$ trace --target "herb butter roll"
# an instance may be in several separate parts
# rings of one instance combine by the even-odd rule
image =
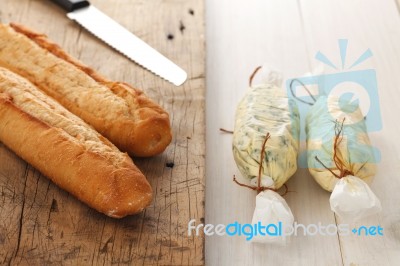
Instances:
[[[307,152],[307,160],[310,173],[321,187],[328,191],[332,192],[330,199],[331,209],[340,216],[345,219],[356,220],[374,213],[380,211],[381,207],[379,200],[374,194],[368,186],[376,172],[376,162],[373,150],[368,136],[363,114],[358,105],[347,103],[343,103],[335,96],[323,96],[319,97],[315,103],[310,109],[306,118]]]
[[[297,160],[299,145],[299,115],[296,103],[291,99],[289,99],[286,93],[282,88],[270,83],[264,83],[249,88],[246,94],[237,107],[235,128],[233,138],[233,150],[234,158],[239,169],[243,176],[249,179],[254,183],[257,179],[260,165],[259,161],[262,144],[267,133],[270,133],[270,138],[266,144],[264,160],[262,170],[262,182],[267,186],[274,189],[278,189],[297,171]]]
[[[276,192],[297,171],[297,161],[299,145],[299,115],[296,103],[288,97],[284,89],[280,86],[281,82],[280,73],[273,71],[269,71],[263,66],[264,75],[265,79],[260,85],[251,86],[251,79],[260,67],[254,72],[250,79],[250,86],[237,108],[235,126],[233,136],[233,155],[241,174],[250,181],[251,185],[241,184],[234,178],[234,182],[257,191],[256,204],[251,224],[260,224],[265,225],[273,223],[280,223],[283,228],[283,234],[275,237],[261,231],[253,237],[252,242],[286,244],[286,233],[295,220],[288,205],[282,196]]]

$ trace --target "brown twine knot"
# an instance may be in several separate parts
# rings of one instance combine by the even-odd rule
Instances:
[[[256,193],[259,193],[266,190],[271,190],[277,192],[277,190],[275,189],[263,186],[261,186],[262,165],[263,163],[265,151],[265,146],[267,142],[270,137],[270,133],[267,133],[267,134],[263,142],[261,151],[258,176],[257,182],[257,186],[253,186],[242,183],[240,183],[236,178],[234,174],[233,179],[233,181],[240,186],[242,186],[258,192]],[[287,186],[288,185],[284,184],[285,190],[281,195],[282,196],[286,195],[289,191]]]
[[[340,144],[343,139],[343,130],[345,119],[344,117],[340,125],[336,119],[335,122],[335,137],[333,149],[333,160],[337,169],[338,169],[340,173],[339,175],[333,172],[333,170],[329,168],[316,156],[315,157],[315,158],[324,168],[332,173],[335,177],[340,179],[346,176],[351,175],[355,176],[354,175],[353,171],[350,170],[346,168],[345,162],[341,159],[342,155],[340,150],[339,147]]]

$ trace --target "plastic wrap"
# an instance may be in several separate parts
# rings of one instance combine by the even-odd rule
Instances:
[[[374,155],[367,133],[363,115],[358,107],[350,104],[338,106],[339,99],[335,97],[320,96],[316,102],[310,109],[306,119],[307,149],[307,159],[309,170],[316,181],[327,191],[333,191],[330,201],[332,210],[342,217],[348,219],[355,220],[377,212],[381,209],[379,201],[368,186],[376,172],[376,167]]]
[[[331,209],[340,216],[347,221],[355,221],[376,213],[381,210],[381,205],[379,200],[365,182],[359,178],[354,176],[349,175],[340,179],[335,186],[330,198]]]
[[[253,216],[252,220],[252,224],[257,224],[259,221],[262,224],[275,224],[282,223],[283,230],[281,235],[273,236],[267,234],[263,235],[258,235],[252,238],[252,242],[261,243],[269,243],[286,244],[287,240],[286,234],[287,230],[285,227],[294,223],[294,217],[288,205],[284,199],[277,193],[271,190],[267,190],[259,193],[256,197],[256,205]]]
[[[256,206],[253,217],[253,224],[259,222],[265,224],[281,222],[284,226],[288,223],[293,224],[294,219],[289,207],[281,196],[272,190],[278,190],[297,170],[297,160],[299,145],[299,115],[296,103],[287,97],[285,90],[280,87],[281,77],[279,72],[273,71],[266,72],[264,67],[263,83],[250,87],[239,104],[236,113],[236,120],[233,138],[233,153],[236,164],[242,174],[255,189],[258,185],[261,158],[263,157],[261,170],[260,184],[263,188],[257,196],[256,201]],[[251,241],[265,243],[275,242],[286,243],[286,237],[268,236],[257,236]],[[268,141],[264,142],[268,133],[269,135]],[[264,151],[263,156],[260,155]]]
[[[246,94],[239,104],[236,113],[236,120],[233,138],[233,150],[234,158],[239,169],[243,176],[251,180],[258,178],[260,156],[260,152],[267,133],[271,136],[266,145],[262,171],[261,175],[272,179],[272,183],[271,188],[278,189],[294,174],[297,169],[297,160],[299,144],[299,116],[297,106],[293,100],[288,98],[285,90],[274,83],[267,83],[254,86],[249,88]],[[272,77],[268,81],[273,82]],[[277,73],[271,75],[277,76]]]

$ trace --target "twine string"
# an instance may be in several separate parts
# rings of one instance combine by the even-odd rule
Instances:
[[[312,95],[310,91],[301,80],[297,79],[292,79],[289,86],[292,96],[299,101],[312,106],[316,102],[316,98]],[[306,90],[309,95],[313,100],[315,102],[309,102],[302,99],[295,95],[293,90],[293,86],[294,82],[296,82],[300,83],[302,87]]]
[[[262,67],[263,66],[259,66],[255,68],[255,69],[249,78],[249,87],[253,86],[252,85],[253,78],[254,78],[256,74]]]
[[[224,133],[232,134],[235,133],[231,130],[229,130],[222,128],[220,128],[219,130]]]
[[[339,123],[336,119],[335,124],[335,136],[333,148],[333,160],[336,167],[339,171],[339,174],[334,173],[332,169],[328,167],[316,156],[315,157],[315,158],[324,168],[332,173],[335,177],[340,179],[348,175],[354,175],[353,171],[349,170],[346,166],[346,164],[342,159],[342,155],[340,149],[340,144],[343,139],[343,131],[345,119],[344,117],[341,123]]]
[[[261,185],[262,167],[264,159],[265,153],[265,147],[267,142],[270,138],[270,133],[267,133],[267,134],[264,139],[261,150],[259,168],[257,180],[257,186],[253,186],[242,183],[241,183],[237,180],[235,176],[233,176],[233,181],[240,186],[245,187],[258,192],[256,193],[259,193],[266,190],[271,190],[277,192],[277,190],[272,188],[263,186]],[[282,196],[286,195],[289,191],[287,186],[286,184],[282,185],[284,186],[285,190],[281,195]]]

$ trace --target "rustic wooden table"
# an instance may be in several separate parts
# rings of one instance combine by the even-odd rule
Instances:
[[[0,0],[0,23],[16,22],[24,24],[46,34],[71,54],[111,79],[124,81],[144,90],[146,94],[159,103],[170,113],[174,137],[172,143],[162,155],[147,159],[133,159],[149,179],[154,191],[154,201],[143,213],[119,220],[109,218],[89,208],[56,186],[0,143],[0,264],[23,265],[139,265],[143,264],[178,265],[195,264],[200,265],[204,263],[204,237],[187,237],[187,222],[191,219],[203,220],[204,214],[205,137],[204,106],[204,61],[205,57],[204,30],[204,10],[202,1],[122,0],[118,1],[92,0],[93,4],[188,71],[188,80],[183,86],[175,87],[148,72],[111,49],[75,23],[69,20],[61,9],[47,0]],[[173,169],[165,165],[174,162]]]
[[[286,78],[300,77],[316,68],[319,62],[313,57],[319,50],[327,55],[333,63],[340,66],[338,39],[348,39],[347,64],[353,61],[369,47],[374,55],[355,69],[372,69],[376,70],[383,125],[383,129],[369,134],[373,145],[381,150],[382,159],[378,166],[378,172],[371,187],[381,201],[383,209],[380,214],[361,221],[358,225],[381,225],[384,229],[384,236],[300,236],[292,238],[291,243],[285,247],[247,244],[244,237],[214,236],[206,237],[206,264],[211,265],[399,265],[400,261],[400,144],[399,140],[400,130],[398,119],[400,96],[400,16],[395,0],[348,1],[308,0],[289,0],[285,1],[261,0],[240,1],[236,0],[206,0],[207,42],[207,75],[206,185],[206,223],[225,224],[237,221],[243,223],[251,222],[256,192],[235,185],[232,181],[232,174],[239,175],[231,151],[232,136],[219,133],[219,128],[233,129],[235,110],[248,85],[248,77],[256,66],[267,63],[284,72]],[[288,183],[289,189],[295,191],[285,197],[298,223],[338,224],[343,222],[330,211],[329,196],[312,178],[306,169],[300,169]]]

